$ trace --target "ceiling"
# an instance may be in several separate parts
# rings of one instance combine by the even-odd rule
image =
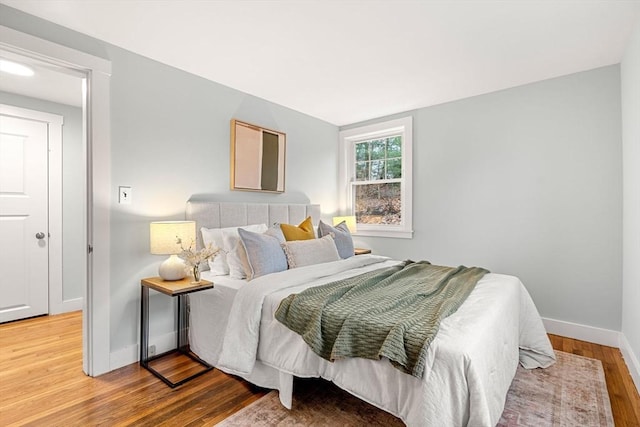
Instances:
[[[338,125],[343,125],[486,93],[620,62],[631,33],[640,20],[640,0],[621,1],[578,0],[443,1],[395,0],[281,0],[277,1],[197,0],[0,0],[4,4],[172,66]]]

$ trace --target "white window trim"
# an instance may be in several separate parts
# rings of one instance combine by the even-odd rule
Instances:
[[[413,238],[412,219],[412,116],[403,118],[396,119],[346,130],[340,132],[339,196],[341,214],[353,215],[353,202],[352,183],[355,179],[354,158],[354,144],[357,142],[378,137],[387,136],[392,133],[402,133],[402,203],[403,211],[402,216],[403,224],[399,226],[389,225],[365,225],[359,224],[355,235],[360,236],[390,237],[397,238]]]

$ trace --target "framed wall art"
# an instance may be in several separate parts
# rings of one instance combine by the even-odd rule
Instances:
[[[285,175],[286,137],[284,133],[237,120],[231,119],[231,190],[270,192],[276,192],[281,193],[285,191]]]

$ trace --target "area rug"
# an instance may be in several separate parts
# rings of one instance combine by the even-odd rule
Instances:
[[[612,414],[601,361],[557,351],[557,363],[546,369],[527,370],[519,367],[508,393],[504,411],[498,425],[500,427],[529,426],[614,426]],[[218,424],[220,426],[351,426],[403,426],[402,421],[392,415],[354,397],[328,382],[320,380],[295,380],[292,411],[281,406],[276,390],[272,392]],[[439,425],[436,420],[429,425]]]

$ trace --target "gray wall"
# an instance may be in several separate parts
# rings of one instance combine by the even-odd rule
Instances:
[[[623,295],[622,331],[629,343],[635,356],[636,362],[640,361],[640,23],[636,28],[632,39],[623,59],[621,67],[622,85],[622,107],[624,171],[624,209],[623,224],[624,228]],[[640,388],[639,378],[635,376],[636,386]]]
[[[110,60],[112,64],[111,91],[112,202],[111,211],[111,296],[110,307],[111,353],[132,348],[138,341],[140,278],[157,274],[157,268],[163,257],[149,255],[149,221],[184,218],[185,203],[192,194],[219,193],[231,199],[283,202],[310,200],[334,210],[337,170],[337,127],[317,119],[192,75],[4,6],[0,4],[0,24],[45,39]],[[281,131],[287,134],[286,195],[263,195],[255,193],[229,194],[230,122],[232,117]],[[151,297],[151,337],[164,335],[174,329],[171,299],[161,295]],[[133,187],[132,205],[117,205],[117,195],[120,184]]]
[[[620,331],[621,324],[622,204],[620,81],[618,66],[611,66],[410,112],[414,119],[413,200],[414,236],[412,240],[376,238],[359,238],[360,244],[372,247],[375,252],[399,258],[427,259],[435,263],[476,265],[520,277],[533,297],[542,316]]]
[[[0,103],[56,114],[64,117],[63,134],[63,294],[63,300],[70,300],[83,297],[86,280],[86,268],[85,255],[86,241],[84,209],[84,191],[83,181],[77,178],[82,174],[84,167],[82,132],[82,109],[70,106],[4,92],[0,92]],[[80,91],[80,82],[77,89]]]

